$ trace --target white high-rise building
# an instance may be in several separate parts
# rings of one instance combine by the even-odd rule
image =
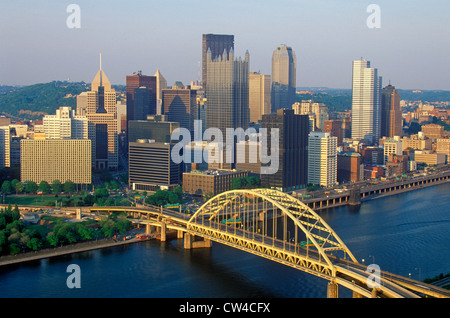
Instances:
[[[10,126],[0,126],[0,168],[10,167],[11,166],[10,161],[10,144],[11,140],[10,131]]]
[[[76,115],[74,110],[71,109],[71,107],[63,106],[56,110],[56,115],[47,115],[43,117],[43,126],[46,139],[88,139],[88,121],[87,117],[83,116]]]
[[[370,62],[362,59],[353,61],[352,88],[352,139],[361,140],[369,144],[373,144],[377,143],[380,137],[381,99],[382,79],[378,74],[378,69],[370,67]]]
[[[337,180],[337,137],[331,136],[331,134],[327,132],[311,132],[308,139],[308,184],[312,184],[321,185],[327,187],[336,184]]]

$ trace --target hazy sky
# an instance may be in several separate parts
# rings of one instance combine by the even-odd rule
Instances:
[[[99,67],[99,53],[102,53],[102,67],[113,84],[125,84],[125,76],[141,69],[145,75],[152,75],[159,69],[171,86],[176,80],[187,84],[199,78],[199,63],[201,59],[202,33],[231,34],[235,35],[235,55],[243,57],[246,50],[250,52],[250,70],[270,75],[272,51],[282,43],[292,47],[297,57],[297,86],[324,86],[334,88],[351,88],[351,62],[362,57],[370,61],[383,78],[383,86],[390,82],[399,89],[450,89],[450,0],[312,0],[308,1],[296,0],[171,0],[167,1],[147,0],[72,0],[68,1],[56,0],[0,0],[0,85],[27,84],[64,80],[91,82]],[[66,12],[67,6],[72,3],[80,5],[80,29],[67,28],[66,21],[70,14]],[[377,4],[380,9],[381,28],[370,29],[365,22],[372,13],[366,11],[369,4]]]

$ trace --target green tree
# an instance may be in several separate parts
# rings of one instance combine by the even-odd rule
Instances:
[[[1,192],[7,194],[13,192],[13,189],[10,181],[7,180],[2,183]]]
[[[87,194],[85,195],[84,195],[82,199],[83,199],[83,204],[87,206],[92,206],[94,204],[95,200],[94,201],[94,196],[90,195],[92,194]]]
[[[100,198],[107,198],[109,195],[108,190],[105,188],[97,188],[94,193],[94,195],[97,199]]]
[[[16,194],[20,193],[24,191],[24,186],[22,182],[17,182],[15,187],[16,193]]]
[[[63,186],[64,192],[67,193],[73,193],[75,190],[75,184],[70,180],[66,180]]]
[[[61,193],[62,191],[62,185],[60,181],[58,180],[54,180],[51,185],[51,186],[53,193]]]
[[[21,182],[17,179],[13,179],[11,182],[11,186],[12,188],[11,192],[14,191],[16,191],[16,187],[17,183]]]
[[[38,188],[38,191],[42,192],[43,194],[47,194],[51,192],[51,190],[50,186],[47,181],[41,181]]]
[[[83,226],[78,229],[78,232],[81,238],[81,239],[86,240],[90,240],[94,238],[95,234],[94,230],[92,228],[88,228]]]
[[[9,243],[9,247],[10,253],[11,255],[15,255],[19,253],[20,252],[20,248],[19,244],[15,243],[11,243],[10,245]]]
[[[37,191],[38,187],[36,183],[32,181],[29,181],[26,183],[25,190],[27,193],[32,193]]]
[[[57,236],[54,232],[50,232],[50,234],[49,232],[46,238],[48,242],[51,246],[57,246],[59,244],[59,240]]]
[[[36,238],[32,238],[28,241],[27,246],[27,247],[35,251],[39,249],[43,246],[43,242],[40,239]]]

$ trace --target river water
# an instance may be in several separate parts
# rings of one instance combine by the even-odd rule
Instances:
[[[154,240],[25,263],[0,268],[0,297],[29,298],[77,298],[81,297],[94,298],[245,298],[263,297],[284,298],[326,298],[327,281],[277,263],[216,243],[209,249],[184,250],[182,240],[163,242]],[[419,280],[450,272],[450,183],[366,202],[359,207],[340,207],[318,212],[349,248],[358,260],[367,264],[375,263],[383,270]],[[81,288],[68,288],[66,281],[72,272],[66,272],[69,264],[77,264],[80,269]],[[338,295],[343,298],[351,297],[351,292],[342,287]]]

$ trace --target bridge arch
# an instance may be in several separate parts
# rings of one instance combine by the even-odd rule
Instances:
[[[187,229],[206,235],[213,239],[231,242],[232,244],[268,254],[272,258],[278,258],[278,261],[296,264],[303,269],[317,275],[321,273],[328,278],[336,276],[336,269],[332,262],[332,257],[350,258],[352,262],[357,263],[356,259],[344,243],[333,230],[315,211],[299,200],[285,193],[272,189],[244,189],[226,191],[215,196],[202,205],[192,216],[187,223]]]

